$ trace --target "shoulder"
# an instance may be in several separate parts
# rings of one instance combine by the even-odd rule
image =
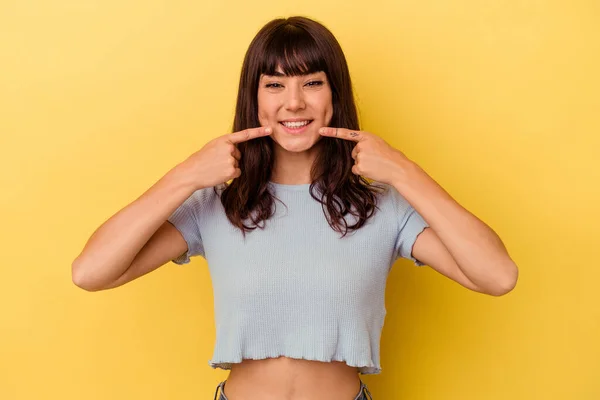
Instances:
[[[409,202],[405,199],[403,195],[392,185],[387,184],[380,182],[374,181],[373,185],[381,189],[377,195],[379,200],[380,207],[384,207],[388,209],[396,212],[401,211],[406,211],[410,206]]]
[[[379,199],[390,201],[397,201],[401,197],[398,191],[391,185],[377,181],[373,181],[370,185],[376,188],[375,192]]]
[[[191,197],[197,200],[202,201],[207,201],[216,198],[220,197],[224,190],[225,190],[226,186],[225,184],[220,184],[220,185],[203,188],[197,190],[192,193]]]
[[[199,189],[193,192],[189,197],[184,203],[184,205],[198,211],[206,207],[219,201],[221,195],[226,186],[223,184],[221,185],[208,187]]]

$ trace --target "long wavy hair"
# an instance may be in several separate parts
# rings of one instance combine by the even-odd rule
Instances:
[[[297,76],[321,71],[325,72],[332,91],[333,114],[329,126],[360,130],[347,62],[340,45],[332,33],[323,25],[306,17],[297,16],[284,19],[275,19],[266,24],[253,39],[244,58],[240,79],[232,132],[260,126],[258,115],[258,85],[261,74],[273,75],[279,66],[287,76]],[[320,202],[329,225],[344,236],[350,231],[360,229],[374,213],[377,206],[377,193],[381,188],[372,184],[365,178],[352,173],[351,169],[354,163],[351,155],[355,142],[327,137],[322,137],[319,143],[320,150],[311,169],[310,194],[316,201]],[[263,137],[237,144],[241,154],[239,165],[242,174],[227,185],[221,195],[221,200],[228,218],[233,225],[241,229],[243,234],[258,228],[264,228],[265,223],[274,213],[275,196],[268,184],[274,164],[273,140],[269,137]],[[348,223],[345,217],[349,214],[355,217],[354,223]]]

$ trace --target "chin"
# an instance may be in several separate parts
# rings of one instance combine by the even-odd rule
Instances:
[[[289,152],[298,153],[307,151],[313,148],[319,142],[320,136],[316,137],[312,135],[293,137],[284,137],[277,135],[274,137],[272,137],[276,145]]]
[[[294,153],[299,153],[307,151],[314,147],[314,144],[312,145],[305,146],[301,145],[291,145],[281,146],[283,149],[289,152]]]

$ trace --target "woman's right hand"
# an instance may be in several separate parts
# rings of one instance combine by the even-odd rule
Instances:
[[[236,144],[257,138],[270,135],[273,129],[269,127],[261,127],[247,129],[218,137],[208,142],[198,151],[194,153],[181,163],[187,176],[193,179],[195,187],[199,189],[217,185],[238,177],[242,174],[238,162],[242,156]]]

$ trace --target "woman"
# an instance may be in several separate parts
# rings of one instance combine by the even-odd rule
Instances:
[[[167,173],[143,195],[105,222],[92,236],[73,264],[73,281],[90,292],[120,286],[169,262],[186,265],[194,255],[207,258],[214,290],[217,337],[211,367],[232,370],[216,390],[221,400],[290,399],[366,400],[370,394],[358,374],[380,374],[379,342],[385,316],[384,293],[389,268],[399,256],[410,259],[417,265],[427,265],[471,290],[497,296],[509,292],[516,283],[517,269],[496,233],[457,203],[414,162],[373,133],[360,131],[346,59],[336,39],[324,26],[305,17],[272,20],[260,30],[248,48],[241,73],[233,133],[216,138]]]

